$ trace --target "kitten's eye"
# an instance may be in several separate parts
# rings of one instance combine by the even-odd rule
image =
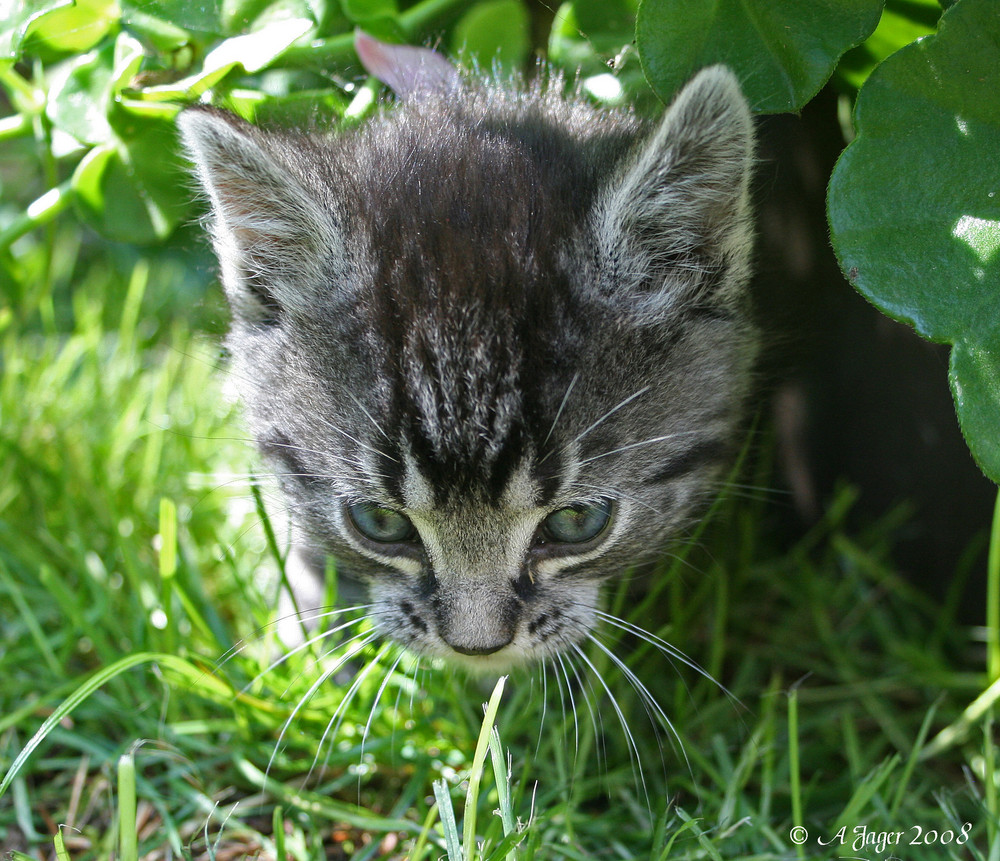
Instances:
[[[369,502],[348,503],[347,512],[354,526],[364,537],[379,543],[397,543],[411,541],[417,537],[417,532],[411,521],[401,512]]]
[[[612,504],[610,500],[602,500],[594,503],[576,503],[553,512],[546,517],[541,526],[541,533],[548,540],[561,543],[574,544],[586,542],[595,538],[605,529],[611,518]]]

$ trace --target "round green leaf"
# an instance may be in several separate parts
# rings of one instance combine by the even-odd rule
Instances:
[[[23,38],[32,21],[46,14],[52,10],[71,5],[72,0],[45,0],[45,2],[25,3],[4,7],[0,16],[0,60],[13,61],[20,57]]]
[[[613,59],[635,38],[635,9],[631,0],[573,0],[562,5],[556,13],[550,33],[548,48],[548,58],[570,71],[580,70],[582,75],[609,72],[608,61]]]
[[[1000,481],[1000,115],[997,80],[1000,63],[1000,21],[994,0],[962,0],[944,14],[937,34],[905,47],[876,68],[860,91],[854,117],[858,135],[837,164],[829,189],[829,214],[833,244],[850,283],[886,314],[912,326],[926,339],[954,344],[949,375],[963,432],[978,463],[993,480]]]
[[[98,44],[101,40],[118,21],[118,8],[114,0],[75,0],[75,2],[60,3],[55,9],[48,4],[30,3],[25,4],[29,9],[32,5],[50,7],[44,13],[35,15],[26,29],[22,47],[25,52],[46,57],[86,51]]]
[[[530,22],[528,13],[521,0],[492,0],[472,7],[456,24],[452,38],[452,48],[470,58],[474,58],[486,69],[495,61],[508,68],[519,68],[526,60],[530,50]]]
[[[882,10],[883,0],[665,0],[642,0],[637,17],[636,39],[648,81],[666,102],[695,71],[710,64],[724,63],[736,71],[754,111],[768,113],[798,110],[814,96],[831,75],[841,54],[862,42],[876,27]]]
[[[111,118],[116,137],[113,141],[93,149],[76,168],[72,181],[79,211],[84,220],[103,235],[111,239],[136,244],[148,244],[165,240],[189,212],[189,196],[187,180],[181,167],[176,132],[172,118],[131,112],[124,106],[117,104]]]

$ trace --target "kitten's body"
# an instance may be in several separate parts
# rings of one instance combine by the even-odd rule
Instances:
[[[380,632],[413,650],[484,669],[545,657],[577,644],[595,624],[600,581],[650,557],[681,530],[714,487],[738,429],[755,343],[745,295],[750,243],[747,185],[753,147],[749,114],[731,74],[713,68],[690,84],[657,129],[645,129],[632,115],[604,113],[542,87],[519,93],[491,84],[450,85],[418,94],[355,132],[331,136],[264,133],[217,111],[187,111],[181,120],[185,137],[214,209],[213,233],[235,319],[228,343],[252,430],[281,478],[306,555],[318,561],[326,555],[368,588]]]

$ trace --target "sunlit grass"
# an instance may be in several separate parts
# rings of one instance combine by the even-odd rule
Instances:
[[[37,287],[29,253],[20,266],[19,300],[0,316],[0,624],[4,628],[0,660],[0,848],[76,858],[136,857],[387,858],[700,858],[783,859],[837,854],[817,844],[853,830],[952,833],[951,842],[895,848],[904,859],[997,859],[997,769],[986,658],[997,654],[996,612],[988,635],[957,624],[949,602],[934,604],[906,583],[891,566],[894,515],[858,535],[846,531],[850,489],[834,498],[824,521],[790,550],[768,537],[775,508],[758,492],[724,495],[688,549],[675,548],[656,572],[610,589],[606,608],[679,648],[727,689],[622,628],[604,626],[598,638],[648,689],[671,723],[668,728],[599,645],[571,664],[512,674],[496,707],[497,737],[482,712],[496,680],[474,681],[367,643],[318,685],[352,643],[319,642],[280,661],[274,625],[281,539],[281,500],[250,485],[257,462],[226,394],[217,342],[193,331],[157,266],[72,268],[73,241],[58,239],[47,289]],[[766,488],[769,469],[748,461],[740,482]],[[790,835],[797,824],[811,835],[800,849]],[[274,518],[274,540],[269,542],[260,514]],[[128,774],[134,762],[134,811]]]

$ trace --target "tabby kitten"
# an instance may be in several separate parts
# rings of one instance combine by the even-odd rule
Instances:
[[[181,113],[182,136],[212,208],[211,231],[234,321],[227,341],[235,379],[260,449],[276,470],[293,514],[300,554],[322,572],[325,556],[335,557],[339,574],[364,584],[377,632],[419,655],[439,656],[475,670],[496,670],[557,655],[583,641],[600,618],[601,582],[652,557],[689,523],[714,488],[734,445],[756,345],[746,294],[752,240],[747,190],[754,149],[750,114],[733,75],[721,66],[703,70],[685,87],[656,127],[563,95],[560,81],[525,88],[463,78],[432,52],[386,46],[361,36],[358,50],[373,73],[392,84],[404,102],[359,128],[327,134],[260,130],[219,109],[193,108]]]

